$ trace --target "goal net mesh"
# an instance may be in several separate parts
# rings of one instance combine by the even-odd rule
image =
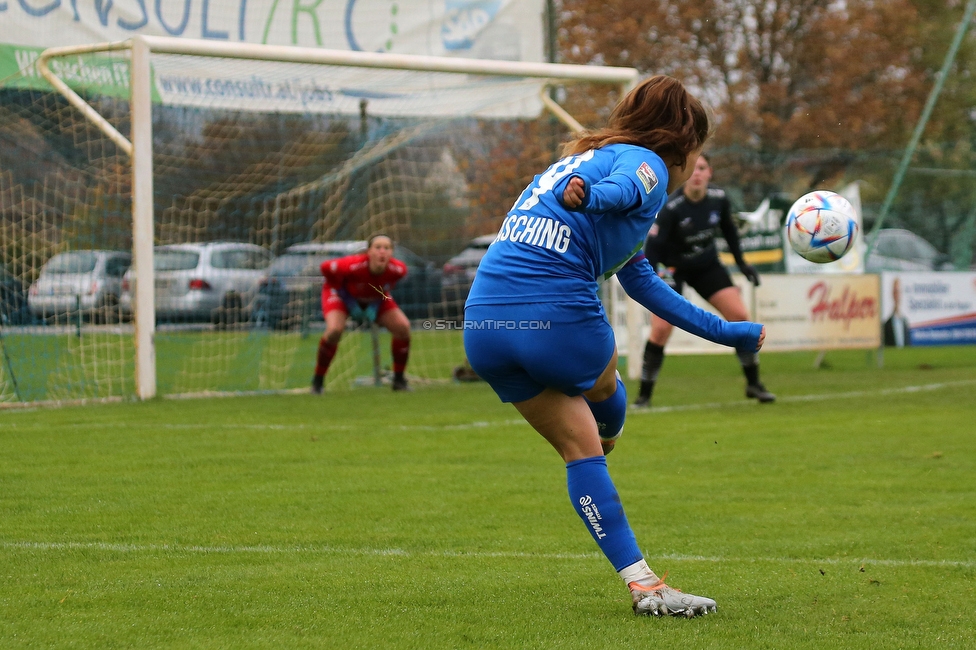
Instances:
[[[393,292],[413,326],[407,376],[416,382],[449,380],[464,358],[461,332],[455,328],[480,253],[476,237],[493,233],[522,187],[557,156],[567,129],[539,110],[539,80],[153,54],[153,156],[157,382],[159,394],[300,390],[308,387],[324,322],[320,306],[322,279],[317,266],[325,259],[359,251],[370,234],[385,233],[395,241],[394,256],[408,264],[409,275]],[[132,174],[129,156],[42,80],[0,79],[0,259],[3,287],[0,316],[0,403],[126,397],[135,395],[132,305]],[[131,138],[127,51],[52,59],[51,69],[123,135]],[[375,383],[375,347],[382,379],[391,366],[389,333],[351,320],[327,377],[326,389]],[[582,86],[571,91],[592,103],[592,95],[608,96],[606,86]]]

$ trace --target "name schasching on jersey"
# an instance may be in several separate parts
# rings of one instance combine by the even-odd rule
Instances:
[[[563,254],[568,250],[572,234],[571,228],[566,224],[549,217],[540,217],[516,214],[507,217],[492,244],[505,241],[522,243],[547,249]]]

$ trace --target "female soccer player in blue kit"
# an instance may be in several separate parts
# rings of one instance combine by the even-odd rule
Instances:
[[[701,104],[676,79],[657,75],[636,86],[613,110],[606,128],[580,137],[564,147],[565,157],[533,180],[515,203],[481,263],[466,303],[464,341],[470,365],[554,447],[566,464],[569,499],[597,543],[631,591],[635,614],[693,616],[716,611],[715,600],[681,592],[666,585],[646,564],[609,475],[604,455],[612,448],[623,427],[627,404],[626,390],[616,371],[617,355],[613,332],[597,295],[598,281],[616,274],[626,292],[646,308],[689,332],[738,349],[759,350],[765,335],[763,325],[725,321],[688,303],[655,275],[639,248],[668,194],[688,179],[710,131],[709,120]]]

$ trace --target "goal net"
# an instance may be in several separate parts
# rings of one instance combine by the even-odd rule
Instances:
[[[552,85],[586,84],[573,92],[612,97],[637,74],[633,70],[337,52],[289,48],[143,37],[121,44],[60,49],[41,58],[50,77],[0,81],[0,260],[4,293],[0,310],[0,402],[30,402],[307,389],[324,325],[320,303],[322,261],[361,251],[370,234],[385,233],[395,241],[394,256],[408,264],[408,276],[392,292],[413,325],[407,376],[417,382],[448,381],[465,359],[458,319],[485,241],[531,176],[554,160],[573,120],[554,106],[563,123],[544,110]],[[351,319],[327,378],[327,389],[383,381],[391,366],[389,334],[366,321]],[[132,44],[149,54],[143,69]]]

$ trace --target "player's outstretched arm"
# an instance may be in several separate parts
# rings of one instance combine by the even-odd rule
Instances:
[[[692,304],[677,293],[658,277],[642,255],[638,255],[617,272],[617,276],[627,294],[650,311],[672,324],[705,339],[740,350],[749,351],[759,350],[765,330],[761,324],[749,322],[729,322]]]
[[[727,199],[724,200],[720,219],[720,226],[724,237],[728,245],[729,251],[733,256],[737,266],[742,274],[756,287],[760,286],[761,281],[758,273],[753,266],[746,262],[741,247],[741,242],[738,235],[738,231],[732,219],[730,206]]]

